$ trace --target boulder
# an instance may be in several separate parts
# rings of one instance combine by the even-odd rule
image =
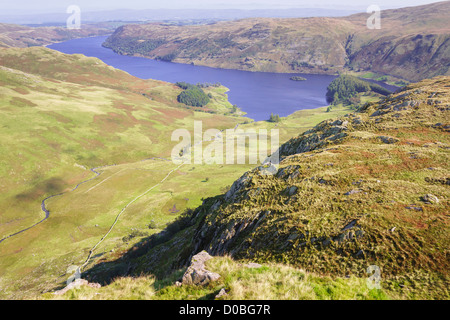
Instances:
[[[74,281],[70,283],[64,288],[60,290],[54,292],[55,295],[62,295],[66,293],[67,291],[78,288],[81,286],[88,286],[94,288],[100,288],[101,286],[100,284],[96,283],[89,283],[87,280],[79,278]]]
[[[215,297],[215,299],[221,299],[226,296],[228,296],[228,295],[223,287]]]
[[[432,204],[437,203],[439,203],[439,200],[435,195],[431,194],[426,194],[426,195],[422,197],[422,200],[426,203]]]
[[[349,191],[344,194],[345,195],[350,195],[358,193],[362,192],[360,191],[362,190],[357,190],[353,189]]]
[[[289,196],[289,197],[294,195],[298,189],[296,186],[289,186],[291,187],[287,187],[283,192],[285,195]]]
[[[411,210],[419,211],[423,211],[423,208],[422,207],[412,206],[407,206],[404,208]]]
[[[192,257],[190,265],[184,274],[182,278],[182,285],[206,285],[211,282],[216,281],[220,278],[219,274],[206,270],[205,266],[205,262],[212,258],[206,251],[202,251]]]
[[[387,144],[391,144],[395,143],[399,141],[400,140],[395,138],[384,136],[378,136],[377,138],[381,140],[382,142]]]

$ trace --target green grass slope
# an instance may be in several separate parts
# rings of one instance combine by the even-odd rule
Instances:
[[[324,119],[348,113],[348,108],[336,107],[330,112],[326,112],[326,107],[299,111],[277,123],[251,122],[228,102],[225,87],[204,87],[205,92],[211,95],[210,103],[201,108],[191,107],[177,102],[177,97],[182,90],[176,85],[155,80],[142,80],[106,65],[98,59],[77,55],[67,55],[45,48],[33,47],[29,48],[9,48],[0,50],[0,136],[3,142],[0,147],[0,240],[0,281],[0,297],[15,299],[34,297],[42,292],[52,290],[66,280],[67,267],[84,264],[90,251],[109,230],[119,213],[126,207],[117,223],[102,243],[97,246],[88,262],[87,268],[121,257],[137,242],[163,230],[187,208],[199,207],[205,198],[219,195],[253,165],[188,165],[177,168],[168,158],[176,142],[169,141],[172,131],[181,127],[193,131],[193,120],[203,120],[203,129],[213,128],[222,129],[233,128],[240,123],[243,129],[280,129],[280,142],[286,141],[296,133],[305,131]],[[42,201],[48,198],[43,204],[50,214],[46,221]],[[14,236],[14,234],[40,222],[36,226]]]
[[[52,195],[63,193],[68,193],[81,182],[96,177],[89,169],[109,165],[138,162],[130,172],[139,173],[142,160],[154,157],[169,157],[174,144],[170,140],[172,131],[179,128],[193,129],[193,120],[202,120],[205,129],[212,127],[222,129],[231,128],[244,119],[236,116],[224,116],[233,107],[223,101],[223,89],[218,88],[215,94],[220,102],[220,108],[213,104],[218,102],[214,98],[209,107],[216,114],[184,108],[176,99],[181,90],[173,84],[150,80],[142,80],[108,66],[97,59],[76,55],[65,55],[49,49],[35,47],[26,49],[10,48],[0,51],[0,136],[3,142],[0,147],[0,191],[0,239],[8,238],[0,243],[0,276],[3,281],[16,281],[44,262],[44,266],[52,265],[52,259],[58,258],[58,248],[67,253],[80,251],[79,241],[84,242],[85,250],[104,233],[104,228],[94,229],[69,241],[75,243],[73,247],[63,245],[63,234],[71,234],[67,226],[73,223],[73,228],[83,228],[84,223],[104,212],[98,206],[91,210],[79,207],[90,202],[74,203],[75,207],[69,216],[58,218],[52,203],[58,203],[59,197],[49,199],[45,204],[50,213],[50,218],[32,229],[13,237],[8,237],[44,219],[46,214],[41,210],[42,200]],[[143,189],[174,168],[171,162],[154,160],[147,184],[142,184]],[[104,194],[105,211],[112,210],[129,198],[137,195],[142,189],[126,186],[133,192],[114,202]],[[97,169],[102,180],[115,167]],[[38,252],[45,252],[45,260],[33,257]],[[80,186],[77,192],[93,185],[87,183]],[[140,176],[132,175],[127,176],[131,183]],[[7,287],[14,292],[14,285],[3,285]],[[66,202],[64,212],[71,209]],[[210,183],[211,192],[219,192],[213,187]],[[190,195],[189,199],[197,199],[195,195]],[[202,203],[193,201],[193,206]],[[36,281],[44,281],[36,276]],[[109,215],[98,217],[104,219]]]
[[[330,277],[339,283],[347,276],[363,279],[368,277],[367,268],[373,264],[381,270],[381,284],[385,297],[413,299],[448,299],[449,197],[449,144],[450,78],[438,77],[411,85],[379,102],[368,103],[356,112],[331,120],[327,120],[282,145],[280,149],[282,160],[276,175],[262,175],[259,167],[245,173],[224,194],[207,199],[184,220],[170,237],[160,235],[143,239],[124,255],[96,266],[87,272],[89,280],[105,283],[117,276],[133,276],[149,274],[161,280],[172,272],[182,272],[193,255],[205,249],[214,256],[231,255],[234,259],[256,261],[264,264],[281,263],[324,277]],[[257,280],[265,283],[266,279],[262,276]]]
[[[128,277],[118,277],[111,284],[98,288],[84,286],[70,290],[62,295],[56,295],[47,292],[38,299],[73,300],[213,300],[222,289],[227,293],[220,300],[326,300],[330,299],[337,300],[378,300],[394,298],[381,289],[372,289],[367,286],[366,279],[353,277],[334,279],[305,271],[301,269],[281,264],[269,263],[256,267],[250,268],[246,264],[233,260],[229,256],[215,257],[206,263],[207,269],[220,275],[220,279],[216,282],[203,286],[188,285],[178,286],[173,284],[182,275],[179,271],[164,279],[158,279],[152,276]]]
[[[85,177],[91,173],[85,169],[103,165],[141,160],[149,157],[170,155],[170,143],[167,138],[177,127],[192,127],[194,118],[204,121],[206,126],[213,125],[221,128],[235,126],[237,118],[208,114],[177,108],[176,96],[178,91],[173,85],[156,81],[143,81],[106,66],[97,60],[78,56],[66,56],[45,48],[31,48],[26,50],[8,49],[1,53],[0,63],[27,71],[4,67],[0,70],[2,118],[1,122],[2,150],[2,198],[9,199],[8,206],[13,210],[2,215],[9,232],[1,232],[2,236],[11,231],[11,224],[25,225],[30,222],[21,216],[32,216],[21,206],[30,201],[35,201],[49,193],[58,193],[78,177]],[[43,77],[36,74],[44,74],[43,69],[50,75],[53,71],[54,77]],[[67,170],[69,179],[59,170],[63,167]],[[16,222],[9,221],[13,216]]]

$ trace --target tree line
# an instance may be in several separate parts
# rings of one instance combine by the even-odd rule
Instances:
[[[211,96],[206,94],[201,88],[200,86],[191,84],[186,82],[178,82],[175,84],[184,90],[178,95],[177,100],[179,102],[191,106],[202,107],[209,103]]]
[[[360,99],[356,99],[357,94],[371,91],[383,95],[387,95],[391,93],[389,90],[377,84],[362,80],[354,76],[346,75],[342,75],[337,78],[333,80],[327,88],[326,98],[328,103],[335,105],[339,103],[349,104],[353,104]]]

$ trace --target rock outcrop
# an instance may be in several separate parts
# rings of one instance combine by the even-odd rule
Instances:
[[[216,281],[220,278],[219,274],[207,270],[205,266],[205,262],[212,258],[206,251],[202,251],[192,257],[190,265],[184,274],[182,278],[182,285],[206,285],[211,282]]]
[[[205,284],[218,279],[218,275],[206,270],[204,263],[213,255],[229,255],[234,258],[258,263],[281,262],[301,266],[304,270],[328,275],[367,277],[367,265],[376,265],[383,270],[383,281],[397,283],[413,278],[425,277],[423,283],[433,283],[426,288],[437,297],[448,288],[448,188],[450,181],[447,168],[450,161],[450,141],[447,131],[440,129],[448,124],[450,97],[450,77],[437,77],[410,85],[378,102],[367,103],[357,111],[333,120],[324,121],[312,129],[290,140],[280,147],[281,159],[276,174],[266,175],[258,167],[243,174],[225,194],[204,200],[202,205],[194,210],[190,227],[175,235],[169,244],[152,248],[143,260],[150,263],[171,255],[176,257],[171,263],[172,271],[189,265],[183,279],[183,284]]]
[[[67,291],[78,288],[82,286],[86,286],[94,288],[99,288],[102,286],[98,283],[90,283],[86,280],[80,278],[73,281],[64,288],[60,290],[54,292],[55,295],[62,295],[66,293]]]
[[[249,171],[236,181],[226,194],[197,209],[204,212],[193,233],[192,252],[206,250],[214,255],[228,254],[235,258],[246,258],[255,261],[280,260],[307,266],[315,271],[344,273],[343,270],[365,272],[363,266],[374,262],[383,266],[385,274],[407,273],[419,268],[415,261],[421,261],[420,268],[441,272],[446,256],[425,243],[433,243],[436,249],[445,242],[445,224],[441,218],[449,202],[444,202],[448,178],[443,169],[448,158],[448,138],[436,123],[442,123],[448,116],[450,77],[439,77],[413,84],[377,103],[368,103],[355,112],[334,120],[324,121],[312,129],[289,141],[280,147],[281,162],[275,175],[262,175],[259,167]],[[426,233],[431,224],[440,233]],[[422,199],[422,207],[410,204]],[[434,217],[431,221],[428,214]]]

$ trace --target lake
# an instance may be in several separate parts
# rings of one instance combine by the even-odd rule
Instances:
[[[116,54],[110,49],[101,47],[107,36],[76,39],[50,45],[47,47],[68,54],[76,53],[99,58],[107,64],[125,71],[134,76],[144,79],[155,79],[174,83],[180,81],[188,82],[193,84],[206,82],[213,83],[218,82],[229,88],[228,95],[230,103],[237,105],[242,111],[246,112],[248,117],[257,121],[268,119],[271,113],[287,116],[298,110],[315,108],[327,105],[325,96],[327,86],[337,76],[325,75],[290,73],[277,73],[255,72],[215,68],[155,60],[139,57],[135,57]],[[293,76],[300,76],[306,78],[306,81],[294,81],[289,78]],[[379,83],[390,90],[396,88]]]

